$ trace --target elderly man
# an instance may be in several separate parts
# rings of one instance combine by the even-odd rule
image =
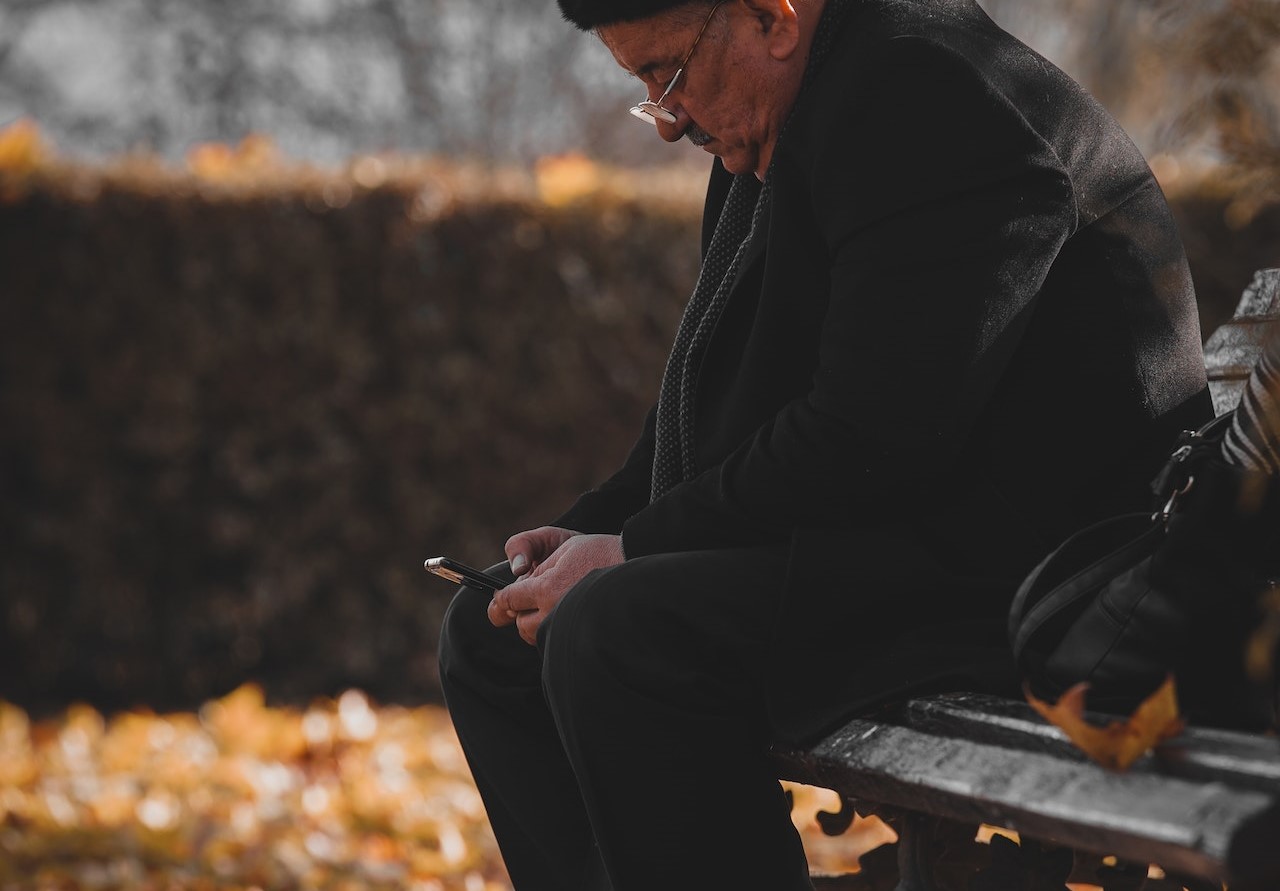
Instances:
[[[495,595],[463,587],[451,607],[440,647],[444,692],[517,889],[810,888],[804,857],[765,752],[771,739],[808,740],[853,711],[913,690],[1012,687],[1002,625],[1012,591],[1033,563],[1075,528],[1114,511],[1145,508],[1147,483],[1176,432],[1209,417],[1195,305],[1186,262],[1164,199],[1142,158],[1113,120],[1063,73],[995,26],[971,0],[559,0],[566,19],[595,33],[649,94],[633,111],[669,142],[685,137],[715,156],[706,205],[701,273],[677,334],[655,407],[624,466],[549,526],[515,535],[505,545],[515,582]]]

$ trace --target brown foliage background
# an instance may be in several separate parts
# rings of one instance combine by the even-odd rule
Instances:
[[[38,151],[0,176],[0,543],[0,697],[42,712],[80,698],[104,708],[190,706],[253,678],[275,699],[295,702],[357,686],[386,702],[436,699],[435,638],[450,588],[420,570],[424,557],[443,552],[480,565],[496,560],[510,532],[547,521],[620,462],[656,390],[667,348],[697,268],[698,187],[646,174],[647,193],[685,197],[637,200],[632,177],[571,160],[545,165],[537,177],[416,161],[364,158],[332,173],[281,163],[257,143],[196,153],[187,172],[137,158],[93,168],[40,160]],[[1206,331],[1227,315],[1255,267],[1280,264],[1280,207],[1264,203],[1244,207],[1230,180],[1181,178],[1173,194],[1202,294]]]
[[[0,211],[0,491],[0,616],[0,697],[39,708],[79,697],[113,708],[141,701],[163,708],[192,704],[247,677],[266,678],[271,695],[294,700],[356,684],[383,698],[418,700],[435,696],[434,637],[450,588],[421,570],[422,559],[441,552],[478,563],[496,561],[508,533],[549,519],[623,457],[648,404],[696,257],[696,214],[688,207],[587,200],[562,208],[463,172],[421,166],[366,189],[352,174],[255,174],[252,183],[216,183],[137,164],[120,171],[62,169],[15,184]]]

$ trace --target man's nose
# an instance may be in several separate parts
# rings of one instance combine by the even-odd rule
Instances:
[[[663,107],[676,117],[674,123],[668,123],[660,119],[655,120],[656,129],[661,138],[668,142],[675,142],[681,139],[691,122],[690,118],[683,108],[677,104],[667,104]]]

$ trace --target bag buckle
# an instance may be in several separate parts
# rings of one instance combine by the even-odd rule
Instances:
[[[1171,516],[1175,509],[1179,499],[1191,490],[1195,481],[1195,475],[1190,475],[1183,486],[1174,490],[1165,505],[1157,514],[1152,517],[1153,522],[1158,520],[1167,526]]]

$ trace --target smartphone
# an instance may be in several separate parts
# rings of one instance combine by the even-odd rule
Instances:
[[[456,584],[465,584],[469,586],[487,590],[496,590],[504,587],[509,583],[503,579],[449,558],[441,556],[431,558],[425,561],[424,566],[428,571]]]

